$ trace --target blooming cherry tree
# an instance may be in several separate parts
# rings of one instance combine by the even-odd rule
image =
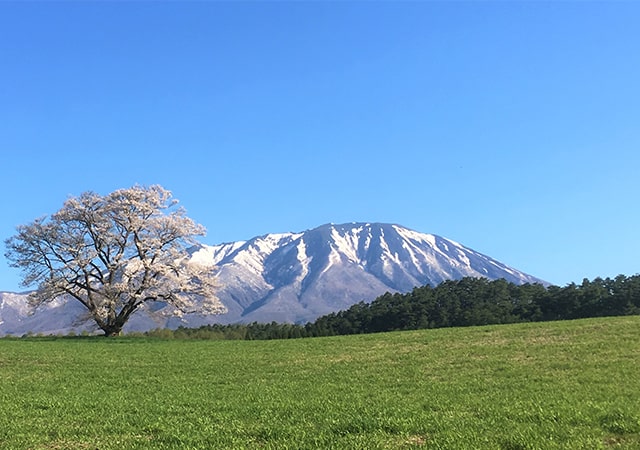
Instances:
[[[217,285],[213,267],[193,262],[189,257],[188,248],[196,243],[195,237],[205,235],[205,229],[188,217],[169,191],[157,185],[147,187],[135,186],[128,189],[121,189],[105,196],[89,192],[68,199],[60,210],[49,217],[40,218],[30,224],[18,226],[16,235],[6,240],[7,254],[11,266],[22,270],[24,287],[37,285],[37,289],[28,296],[28,300],[34,307],[62,296],[70,296],[84,305],[92,318],[107,336],[118,335],[131,315],[146,302],[164,302],[175,307],[177,312],[201,312],[211,314],[226,312],[216,295]]]

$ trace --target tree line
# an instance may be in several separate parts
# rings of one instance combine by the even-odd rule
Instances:
[[[193,328],[164,329],[148,331],[144,335],[168,338],[203,339],[280,339],[342,335],[434,328],[578,319],[583,318],[640,314],[640,275],[628,276],[620,275],[614,278],[584,279],[581,284],[571,283],[563,287],[534,284],[517,285],[503,279],[491,280],[470,277],[444,282],[434,287],[427,285],[415,288],[409,293],[385,293],[370,303],[360,302],[343,311],[328,314],[306,324],[259,323],[226,325],[216,324]]]

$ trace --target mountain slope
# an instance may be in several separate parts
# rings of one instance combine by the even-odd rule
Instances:
[[[212,246],[204,245],[193,249],[191,258],[217,265],[221,288],[219,296],[229,311],[222,316],[207,316],[196,314],[177,316],[161,304],[135,313],[124,331],[152,329],[157,327],[198,326],[206,323],[269,322],[307,322],[325,314],[345,309],[360,301],[371,301],[386,292],[406,292],[417,286],[428,284],[436,285],[445,280],[469,277],[503,278],[516,284],[542,282],[538,279],[509,267],[491,258],[443,237],[421,233],[393,224],[351,223],[342,225],[328,224],[304,232],[269,234],[242,241]],[[0,334],[22,334],[28,332],[66,332],[73,330],[91,329],[91,324],[80,325],[82,309],[74,302],[59,301],[34,312],[26,309],[20,294],[0,294]]]

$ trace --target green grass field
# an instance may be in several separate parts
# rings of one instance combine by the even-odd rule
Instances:
[[[127,449],[180,448],[351,449],[402,448],[465,449],[554,449],[640,448],[640,316],[549,323],[432,330],[341,337],[270,341],[180,341],[131,338],[37,338],[0,340],[0,449]]]

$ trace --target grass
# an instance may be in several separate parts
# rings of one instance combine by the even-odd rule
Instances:
[[[37,338],[0,340],[0,449],[261,449],[411,449],[640,449],[640,316],[563,322],[416,331],[354,336],[274,341],[181,341],[132,338]]]

